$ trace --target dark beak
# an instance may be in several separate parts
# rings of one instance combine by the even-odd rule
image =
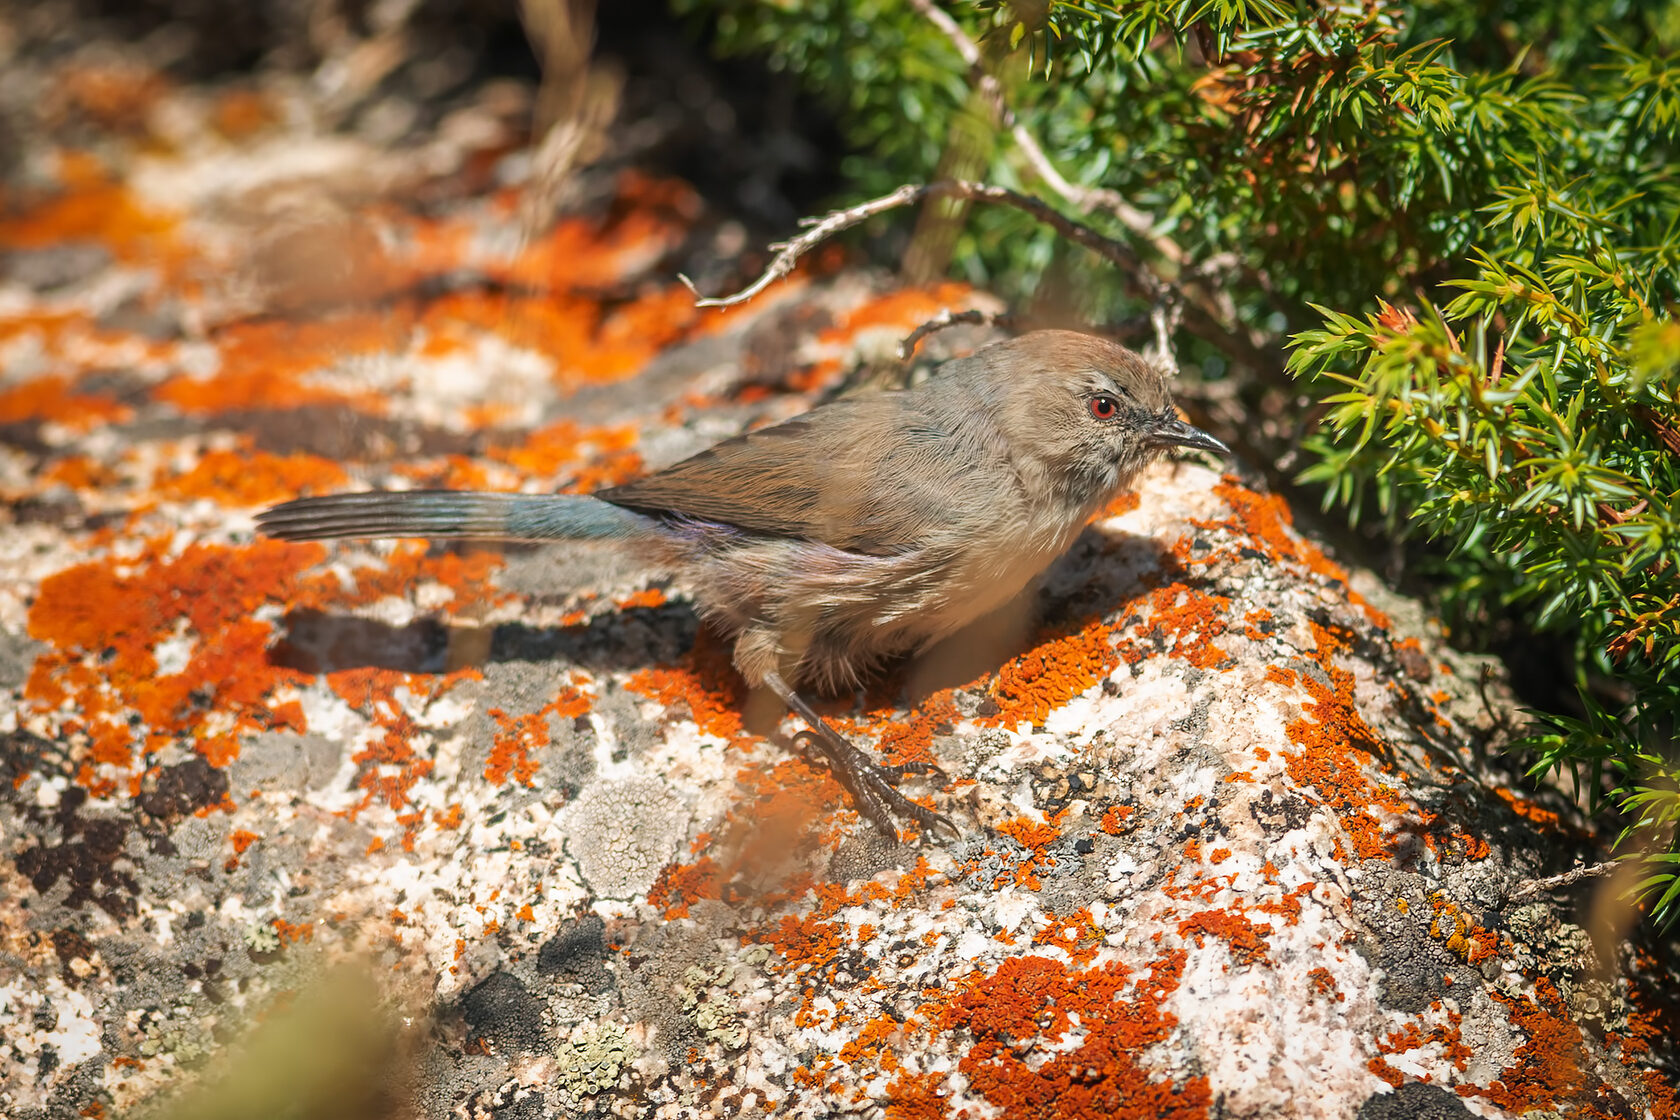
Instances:
[[[1163,421],[1152,429],[1149,439],[1160,444],[1177,445],[1204,450],[1228,458],[1233,454],[1225,444],[1203,431],[1174,418]]]

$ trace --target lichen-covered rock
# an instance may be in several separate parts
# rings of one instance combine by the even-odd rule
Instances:
[[[1551,802],[1509,784],[1484,758],[1510,708],[1488,666],[1447,651],[1415,610],[1329,559],[1251,479],[1165,463],[1095,522],[1045,580],[1030,638],[973,653],[993,670],[905,703],[903,672],[825,708],[838,727],[895,763],[937,762],[946,777],[906,785],[961,825],[959,840],[885,844],[729,670],[727,649],[699,628],[679,586],[602,550],[287,544],[253,538],[253,510],[292,495],[369,484],[589,490],[810,406],[938,310],[985,302],[962,286],[894,292],[851,274],[801,277],[737,314],[699,313],[666,264],[701,207],[684,185],[627,171],[538,242],[519,249],[511,196],[472,189],[495,151],[456,150],[425,207],[367,201],[319,229],[357,280],[323,307],[252,264],[244,205],[302,167],[393,169],[402,162],[296,131],[278,111],[252,140],[182,125],[215,97],[160,94],[187,151],[140,145],[101,158],[43,149],[34,165],[44,181],[0,225],[0,1113],[36,1118],[126,1110],[229,1069],[251,1024],[281,1013],[331,962],[358,961],[407,1030],[404,1109],[435,1116],[1252,1116],[1673,1115],[1672,1036],[1650,957],[1595,952],[1571,912],[1549,898],[1511,903],[1515,887],[1588,849]]]

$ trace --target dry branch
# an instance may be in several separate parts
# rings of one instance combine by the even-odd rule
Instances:
[[[1507,904],[1536,897],[1542,893],[1576,884],[1582,880],[1607,876],[1624,864],[1612,860],[1595,864],[1581,866],[1560,874],[1525,882],[1512,891],[1506,898]]]
[[[900,360],[909,360],[920,341],[929,335],[956,325],[971,325],[994,326],[1013,331],[1020,326],[1016,316],[1006,313],[972,309],[954,313],[947,309],[920,325],[900,342],[897,353]]]
[[[758,280],[730,296],[698,298],[699,307],[729,307],[748,301],[791,272],[799,259],[824,241],[879,214],[931,198],[952,198],[999,203],[1018,208],[1067,238],[1128,271],[1138,286],[1154,296],[1161,286],[1129,247],[1061,214],[1043,201],[1009,188],[963,180],[944,180],[926,184],[907,184],[886,195],[831,212],[819,219],[803,219],[805,231],[790,240],[770,246],[777,254]],[[678,276],[689,289],[700,295],[687,276]]]

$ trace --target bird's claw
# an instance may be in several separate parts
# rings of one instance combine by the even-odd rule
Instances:
[[[895,788],[895,783],[906,774],[933,772],[945,776],[938,766],[930,763],[916,763],[898,766],[884,766],[875,762],[837,732],[824,723],[796,734],[795,742],[803,747],[814,747],[827,761],[835,777],[854,800],[860,812],[884,835],[895,842],[898,838],[895,816],[913,819],[927,834],[942,826],[960,838],[960,830],[949,818],[910,800]]]

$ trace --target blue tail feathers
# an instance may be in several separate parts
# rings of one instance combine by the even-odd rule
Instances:
[[[269,508],[256,517],[263,533],[284,540],[402,537],[528,541],[629,539],[658,529],[656,520],[585,495],[537,495],[474,491],[425,490],[419,491],[380,491],[301,498]]]

